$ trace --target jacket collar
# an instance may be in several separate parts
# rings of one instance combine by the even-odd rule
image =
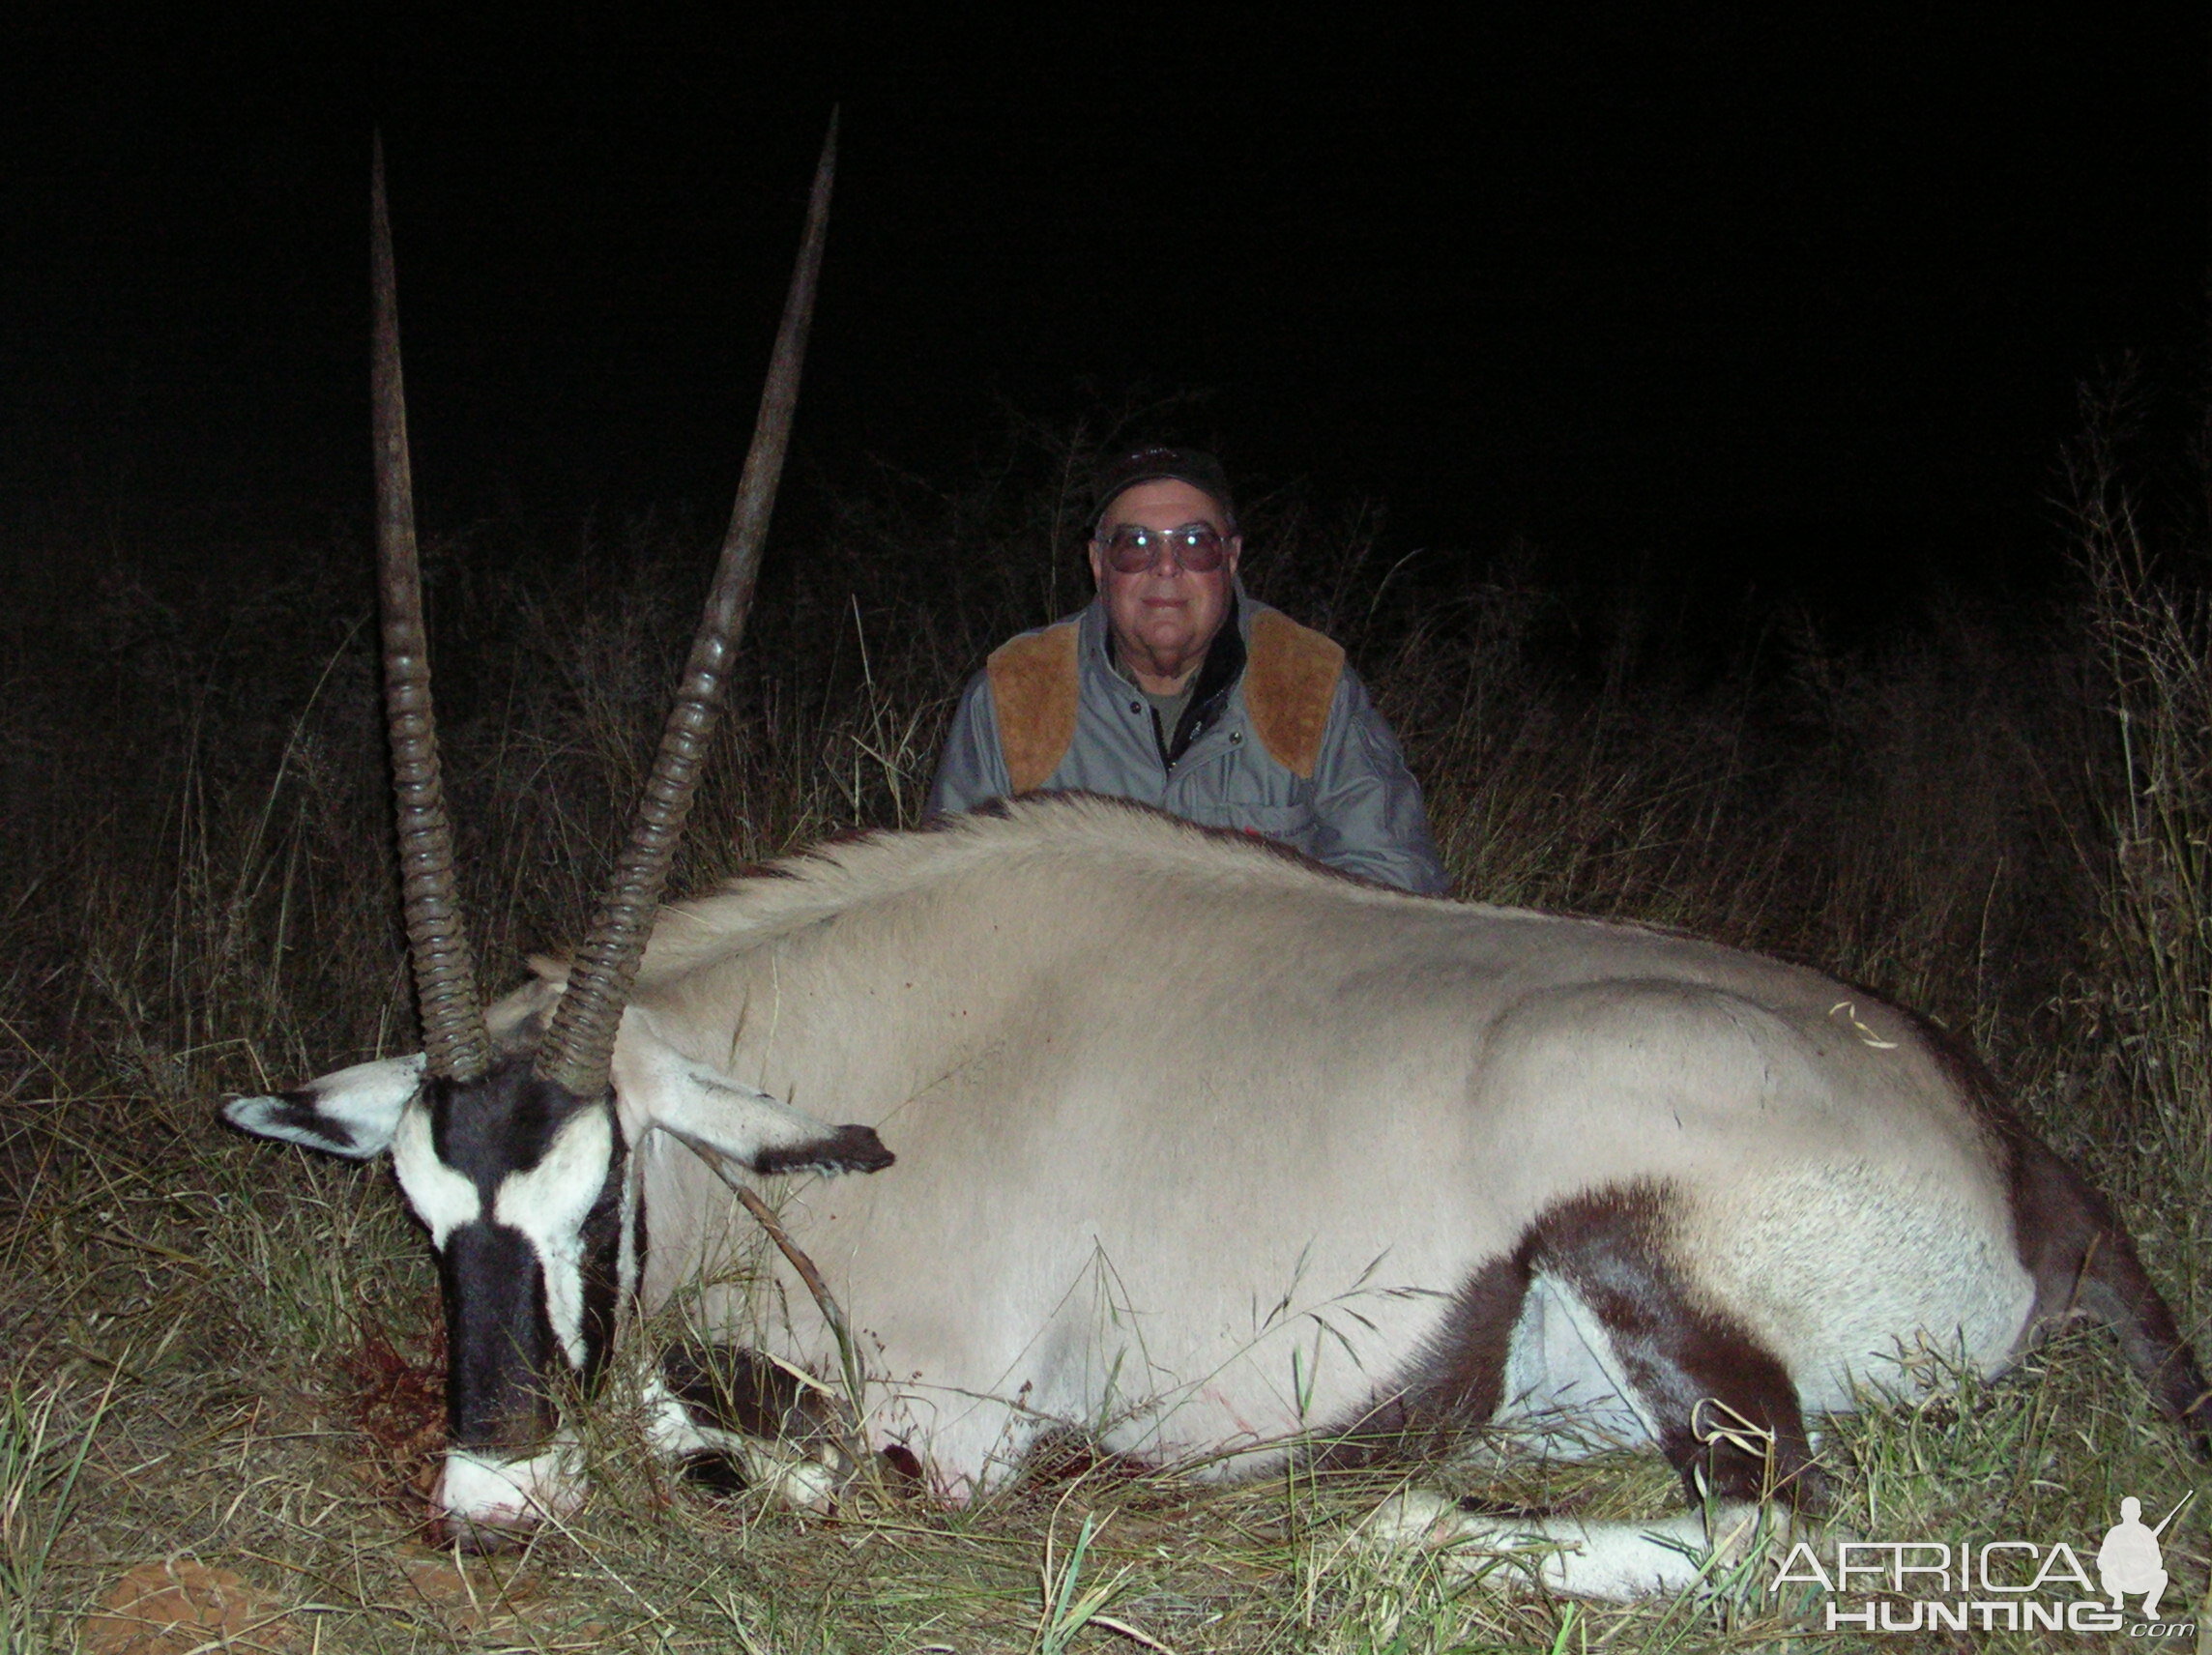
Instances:
[[[1245,636],[1252,606],[1239,579],[1233,580],[1229,609],[1197,672],[1191,695],[1173,733],[1160,732],[1163,761],[1171,764],[1180,759],[1194,740],[1219,719],[1247,663]],[[1099,667],[1119,682],[1129,682],[1115,657],[1111,628],[1102,597],[1094,597],[1083,618],[1086,649],[1094,652]]]

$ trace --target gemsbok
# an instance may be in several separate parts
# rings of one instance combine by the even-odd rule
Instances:
[[[1267,846],[1095,797],[1029,797],[922,830],[845,840],[660,912],[657,903],[745,613],[788,432],[828,215],[832,127],[721,564],[629,845],[589,941],[485,1011],[458,915],[428,697],[381,159],[374,192],[374,386],[384,646],[407,918],[426,1052],[360,1065],[225,1112],[245,1130],[360,1159],[386,1151],[439,1257],[449,1337],[450,1445],[434,1499],[454,1538],[487,1543],[575,1509],[585,1488],[551,1397],[599,1367],[626,1301],[654,1304],[758,1248],[763,1276],[705,1292],[705,1315],[734,1346],[713,1419],[703,1385],[680,1379],[654,1391],[654,1444],[676,1455],[719,1450],[799,1501],[827,1501],[857,1455],[881,1453],[945,1498],[992,1488],[1043,1437],[1221,1476],[1422,1456],[1492,1421],[1570,1422],[1576,1438],[1655,1441],[1705,1509],[1819,1505],[1823,1482],[1806,1422],[1929,1371],[1928,1353],[1994,1375],[2043,1327],[2080,1314],[2111,1327],[2159,1402],[2201,1447],[2212,1417],[2199,1367],[2109,1205],[2023,1127],[1971,1059],[1921,1021],[1815,972],[1664,931],[1410,896],[1358,883]],[[1545,1539],[1543,1576],[1566,1590],[1614,1596],[1680,1585],[1697,1572],[1685,1526],[1492,1518],[1410,1495],[1377,1520],[1403,1536]],[[840,1446],[792,1466],[730,1424],[797,1419]]]

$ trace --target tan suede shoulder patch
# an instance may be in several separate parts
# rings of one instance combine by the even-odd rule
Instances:
[[[1248,659],[1244,676],[1245,704],[1255,734],[1270,755],[1299,778],[1308,780],[1315,772],[1332,701],[1346,660],[1343,648],[1323,634],[1293,622],[1278,611],[1263,609],[1255,614],[1248,633]]]
[[[1041,787],[1057,769],[1074,740],[1078,701],[1078,623],[1070,620],[1009,641],[988,656],[987,671],[993,695],[1001,745],[1013,794],[1022,794]]]

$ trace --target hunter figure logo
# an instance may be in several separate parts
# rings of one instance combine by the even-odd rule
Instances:
[[[2141,1502],[2133,1495],[2121,1499],[2120,1520],[2107,1531],[2095,1554],[2096,1582],[2081,1558],[2069,1544],[1989,1537],[1962,1542],[1838,1540],[1828,1561],[1809,1542],[1798,1542],[1777,1570],[1770,1591],[1816,1585],[1823,1598],[1824,1631],[1852,1627],[1867,1633],[2005,1631],[2123,1632],[2130,1639],[2168,1640],[2195,1635],[2195,1621],[2160,1621],[2160,1603],[2169,1583],[2160,1538],[2195,1497],[2192,1492],[2153,1528],[2141,1522]],[[2127,1599],[2141,1601],[2139,1620],[2126,1614]]]
[[[2097,1552],[2100,1587],[2110,1597],[2113,1610],[2122,1610],[2124,1597],[2139,1593],[2144,1594],[2142,1612],[2145,1620],[2157,1621],[2159,1600],[2169,1580],[2164,1565],[2159,1537],[2195,1494],[2184,1498],[2155,1529],[2140,1523],[2140,1502],[2134,1495],[2122,1498],[2120,1522],[2110,1529]]]

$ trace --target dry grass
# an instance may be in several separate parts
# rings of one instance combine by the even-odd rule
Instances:
[[[438,1337],[434,1272],[386,1176],[233,1139],[213,1127],[215,1102],[408,1042],[360,551],[314,549],[249,598],[114,565],[91,608],[32,585],[16,610],[77,619],[6,634],[8,860],[0,972],[0,1649],[177,1655],[219,1640],[275,1649],[1320,1650],[1836,1648],[1751,1571],[1696,1601],[1593,1609],[1425,1553],[1377,1554],[1356,1534],[1385,1479],[1277,1480],[1224,1490],[1083,1468],[951,1512],[864,1486],[830,1520],[705,1497],[642,1463],[618,1382],[586,1414],[597,1494],[587,1511],[512,1560],[457,1560],[422,1543],[421,1479],[435,1439]],[[1671,921],[1838,968],[1968,1028],[2015,1081],[2029,1114],[2120,1195],[2193,1328],[2206,1308],[2196,1259],[2205,1218],[2212,768],[2206,617],[2142,543],[2126,502],[2091,464],[2081,611],[2027,633],[1954,619],[1883,653],[1846,658],[1800,635],[1786,666],[1689,692],[1619,650],[1609,673],[1577,672],[1557,607],[1522,578],[1464,588],[1367,566],[1364,522],[1324,527],[1278,502],[1264,590],[1350,640],[1426,781],[1445,856],[1469,895]],[[740,703],[679,881],[690,885],[842,826],[912,821],[948,701],[988,644],[1080,595],[1047,550],[1065,512],[1066,453],[1043,452],[952,501],[905,485],[843,509],[820,545],[778,560]],[[579,930],[686,628],[696,551],[649,535],[548,575],[491,529],[433,560],[442,703],[476,924],[494,976]],[[2014,1534],[2093,1547],[2123,1492],[2163,1513],[2199,1474],[2103,1342],[2053,1345],[1999,1385],[1957,1384],[1836,1424],[1829,1445],[1850,1520],[1868,1533],[1936,1539]],[[1650,1454],[1557,1465],[1489,1445],[1433,1474],[1490,1499],[1631,1517],[1670,1508],[1673,1479]],[[2179,1604],[2203,1595],[2202,1512],[2167,1538]],[[627,571],[619,591],[584,576],[612,558]]]

